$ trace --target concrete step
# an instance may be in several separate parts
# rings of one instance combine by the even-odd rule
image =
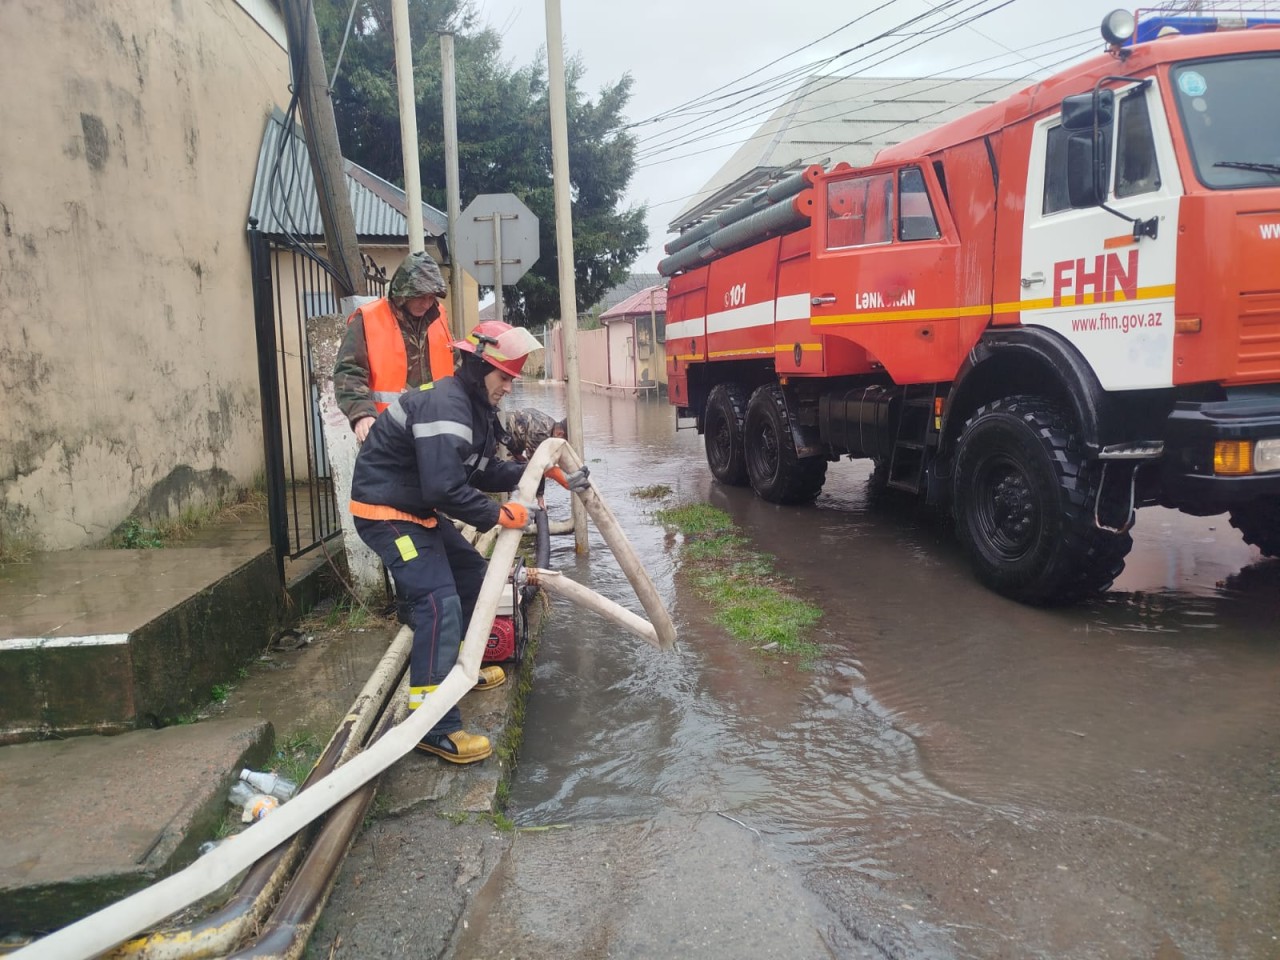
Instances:
[[[118,732],[175,720],[209,699],[211,687],[232,677],[238,667],[264,647],[284,616],[285,600],[264,530],[235,527],[212,531],[192,545],[151,550],[82,550],[37,554],[29,562],[0,565],[0,745],[48,737]]]

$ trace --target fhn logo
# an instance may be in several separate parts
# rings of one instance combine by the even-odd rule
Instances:
[[[1138,249],[1130,249],[1127,255],[1127,262],[1123,262],[1117,253],[1099,254],[1090,262],[1083,258],[1061,261],[1054,263],[1053,306],[1063,306],[1064,295],[1072,297],[1066,305],[1076,305],[1088,302],[1111,302],[1117,300],[1133,300],[1137,298],[1138,284]]]

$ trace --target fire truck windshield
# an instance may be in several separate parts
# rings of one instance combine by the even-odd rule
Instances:
[[[1280,186],[1280,100],[1272,92],[1280,88],[1280,54],[1187,62],[1174,67],[1171,75],[1181,120],[1199,180],[1210,189],[1231,189]]]

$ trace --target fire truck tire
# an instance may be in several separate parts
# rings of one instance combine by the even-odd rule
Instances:
[[[1259,548],[1265,557],[1280,558],[1280,497],[1268,496],[1232,508],[1229,515],[1231,525],[1240,531],[1245,542]]]
[[[953,506],[958,537],[968,554],[977,576],[988,588],[1022,602],[1043,605],[1073,602],[1108,588],[1121,571],[1133,541],[1129,535],[1098,530],[1093,521],[1093,506],[1097,493],[1098,473],[1088,467],[1065,410],[1041,397],[1013,396],[980,407],[968,420],[958,442],[953,485]]]
[[[763,500],[780,504],[794,504],[812,501],[820,492],[825,481],[827,461],[819,457],[798,457],[783,391],[778,385],[765,384],[754,391],[748,404],[744,427],[744,442],[747,468],[752,488]]]
[[[707,400],[704,424],[704,438],[706,459],[714,477],[722,483],[733,486],[747,486],[749,481],[744,448],[743,427],[748,400],[746,392],[738,383],[722,383],[713,388]]]

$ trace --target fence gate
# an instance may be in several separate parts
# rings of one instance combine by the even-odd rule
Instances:
[[[250,241],[270,536],[279,574],[283,580],[286,561],[303,556],[341,533],[339,508],[334,495],[320,415],[319,390],[314,381],[306,327],[308,317],[338,313],[338,298],[331,273],[306,250],[251,228]],[[370,294],[380,295],[386,282],[386,275],[365,258]]]

